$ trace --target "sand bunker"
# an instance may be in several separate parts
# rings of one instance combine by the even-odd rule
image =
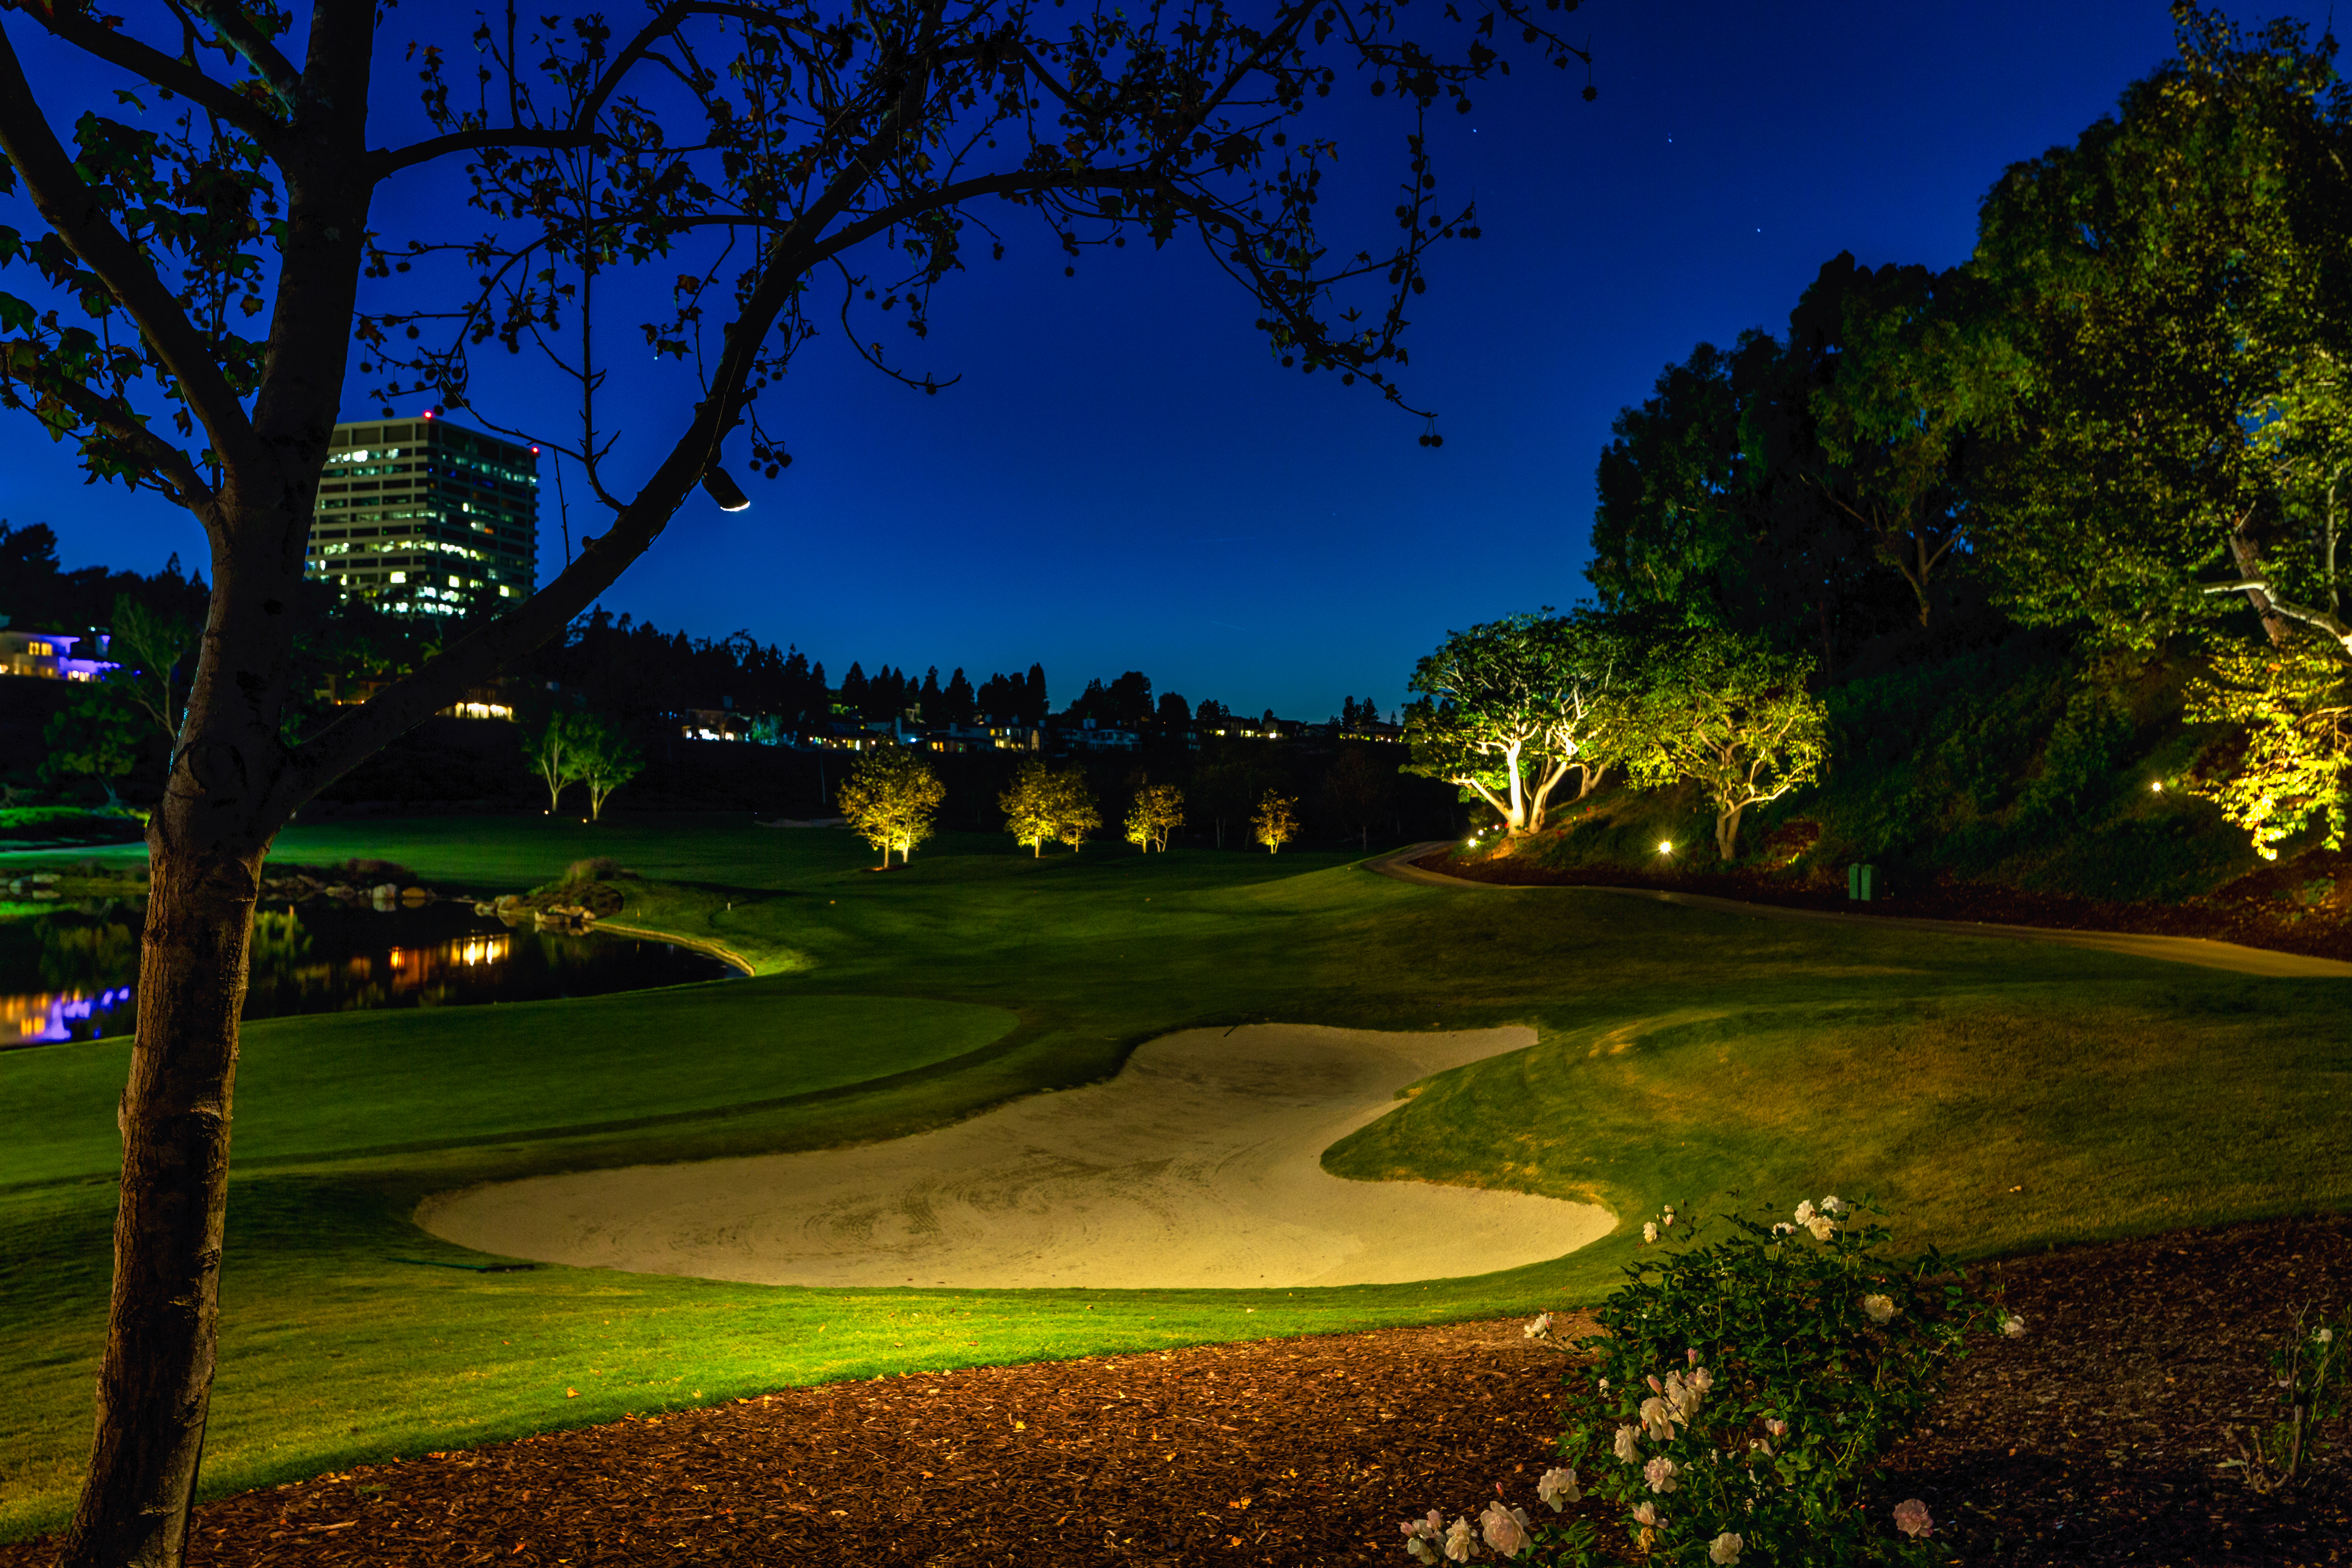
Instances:
[[[803,1286],[1256,1288],[1397,1282],[1486,1273],[1559,1257],[1608,1234],[1615,1221],[1604,1208],[1538,1196],[1410,1182],[1349,1182],[1323,1172],[1318,1158],[1334,1142],[1392,1108],[1396,1090],[1433,1072],[1535,1043],[1528,1027],[1406,1035],[1288,1025],[1181,1032],[1146,1043],[1111,1082],[1024,1099],[948,1128],[886,1142],[832,1151],[593,1172],[488,1185],[427,1198],[417,1221],[435,1235],[491,1253],[579,1266]]]

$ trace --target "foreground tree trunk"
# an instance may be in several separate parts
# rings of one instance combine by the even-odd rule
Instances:
[[[288,653],[275,626],[293,585],[283,564],[247,567],[231,560],[216,580],[202,653],[163,798],[149,825],[151,881],[137,989],[136,1039],[118,1119],[124,1148],[114,1241],[114,1275],[108,1337],[101,1355],[90,1471],[60,1562],[68,1568],[178,1563],[202,1453],[215,1363],[235,1079],[254,912],[268,844],[291,806],[282,803],[288,756],[274,729],[287,679]],[[254,488],[279,500],[234,521],[254,529],[299,527],[275,474]]]
[[[97,1383],[98,1416],[89,1483],[81,1495],[62,1562],[76,1568],[179,1562],[201,1456],[214,1370],[239,1016],[246,990],[251,924],[266,845],[182,846],[161,814],[151,832],[151,888],[138,987],[136,1046],[120,1113],[125,1155],[114,1237],[114,1276],[109,1331]]]

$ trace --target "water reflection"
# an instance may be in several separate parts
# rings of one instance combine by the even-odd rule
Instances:
[[[717,959],[666,942],[514,928],[456,904],[382,911],[315,903],[257,912],[245,1018],[402,1006],[436,1006],[597,994],[722,977],[733,972]],[[27,921],[0,922],[0,1047],[118,1037],[131,1033],[139,950],[138,910],[117,906],[63,910]]]
[[[105,990],[95,995],[45,993],[0,996],[0,1047],[105,1037],[108,1033],[129,1034],[132,1016],[127,1005],[135,993],[129,985]],[[124,1009],[119,1021],[113,1016],[118,1008]]]

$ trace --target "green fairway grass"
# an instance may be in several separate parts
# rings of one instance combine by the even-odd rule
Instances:
[[[1657,1207],[1874,1194],[1893,1206],[1904,1237],[1973,1255],[2345,1203],[2347,1170],[2342,982],[2260,980],[2056,946],[1746,918],[1568,889],[1458,889],[1400,884],[1337,857],[1088,849],[1034,858],[1002,839],[950,835],[887,875],[848,834],[683,817],[586,824],[554,818],[294,825],[275,847],[279,860],[394,859],[436,887],[490,895],[546,883],[577,858],[609,854],[635,872],[622,920],[743,953],[761,977],[568,1002],[274,1019],[248,1028],[238,1087],[221,1367],[206,1458],[207,1494],[349,1464],[817,1380],[1514,1311],[1596,1300]],[[1435,1077],[1325,1157],[1340,1175],[1495,1185],[1604,1203],[1622,1218],[1615,1236],[1569,1258],[1508,1272],[1405,1285],[1269,1292],[779,1289],[550,1267],[514,1272],[418,1231],[408,1215],[428,1192],[557,1170],[824,1146],[899,1134],[1113,1073],[1137,1044],[1174,1028],[1256,1020],[1409,1030],[1528,1025],[1536,1047]],[[0,1147],[0,1538],[56,1526],[68,1508],[88,1443],[89,1383],[103,1327],[121,1045],[100,1042],[0,1054],[0,1088],[18,1123]]]

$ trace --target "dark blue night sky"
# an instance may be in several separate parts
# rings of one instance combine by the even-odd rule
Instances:
[[[776,482],[750,479],[754,508],[727,516],[698,494],[605,604],[688,631],[796,644],[838,676],[853,660],[985,674],[1043,661],[1057,704],[1093,677],[1141,668],[1163,690],[1321,719],[1349,693],[1398,702],[1414,659],[1453,626],[1581,595],[1594,464],[1617,408],[1643,397],[1664,363],[1752,325],[1776,329],[1822,260],[1846,248],[1866,262],[1958,263],[1971,248],[1977,199],[2006,164],[2072,138],[2172,50],[2169,16],[2158,0],[1838,0],[1770,7],[1731,0],[1591,0],[1575,19],[1591,32],[1599,101],[1539,67],[1486,86],[1472,116],[1440,115],[1434,144],[1449,195],[1476,195],[1485,237],[1444,248],[1414,319],[1407,393],[1441,414],[1442,450],[1417,446],[1423,424],[1357,389],[1275,368],[1244,296],[1193,247],[1091,252],[1071,281],[1039,235],[1013,222],[1004,263],[978,258],[938,297],[928,343],[880,334],[911,366],[963,381],[929,399],[882,378],[822,337],[763,405],[798,458]],[[203,560],[200,531],[163,502],[83,486],[64,449],[19,417],[0,430],[0,517],[56,525],[68,565]],[[1378,216],[1402,163],[1398,126],[1344,97],[1337,124],[1347,170],[1370,175],[1375,218],[1346,245],[1391,243]],[[498,365],[477,396],[517,425],[557,426],[564,388]],[[649,373],[623,422],[649,439],[676,423]],[[541,567],[562,554],[547,484]],[[602,531],[570,482],[573,532]],[[636,316],[618,311],[612,342],[625,353]],[[2276,5],[2230,7],[2243,21],[2280,14]],[[346,416],[369,416],[355,382]],[[2322,6],[2285,8],[2323,24]]]

